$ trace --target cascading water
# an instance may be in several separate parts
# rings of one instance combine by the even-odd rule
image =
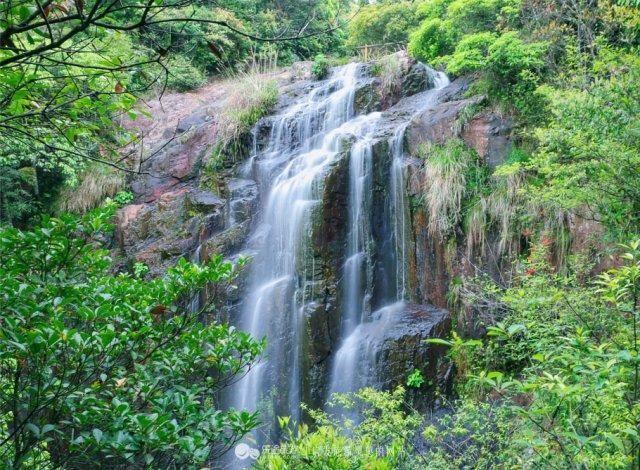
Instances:
[[[392,157],[389,182],[390,198],[389,224],[392,228],[394,253],[385,257],[395,260],[395,292],[382,293],[383,306],[372,313],[368,312],[371,294],[369,284],[362,282],[362,277],[373,264],[370,251],[365,248],[370,241],[369,222],[371,212],[367,211],[366,200],[361,195],[370,191],[371,153],[371,138],[361,143],[366,150],[355,147],[351,155],[352,161],[350,169],[350,228],[349,249],[344,268],[343,290],[346,300],[341,331],[342,343],[334,358],[331,375],[330,393],[353,391],[376,382],[375,348],[377,336],[389,326],[393,320],[403,309],[408,287],[407,271],[409,208],[406,200],[404,176],[404,136],[413,116],[411,112],[394,130],[388,145]],[[423,99],[417,113],[432,105],[437,96],[435,92],[450,83],[445,73],[433,72],[434,87]]]
[[[359,84],[359,64],[350,64],[335,71],[332,77],[275,117],[265,150],[258,149],[252,160],[253,171],[264,194],[268,194],[264,202],[261,222],[254,231],[253,239],[257,245],[257,253],[252,263],[248,293],[238,326],[258,338],[267,336],[268,346],[265,360],[252,369],[237,385],[230,400],[232,405],[241,409],[256,410],[261,400],[268,399],[268,393],[277,386],[276,396],[272,397],[276,414],[288,414],[294,419],[299,419],[302,375],[303,314],[306,301],[304,264],[305,248],[309,243],[310,215],[320,200],[322,177],[340,153],[342,142],[355,138],[354,148],[360,148],[359,139],[367,134],[378,115],[354,117],[354,95]]]
[[[257,130],[253,154],[243,169],[243,176],[255,178],[263,196],[260,221],[253,229],[248,248],[254,253],[243,304],[233,324],[257,338],[267,337],[267,349],[264,359],[236,384],[227,399],[228,404],[239,409],[263,411],[263,420],[269,422],[269,415],[287,415],[299,422],[302,397],[308,391],[305,343],[310,340],[305,315],[308,307],[314,304],[314,268],[312,214],[322,207],[325,180],[331,169],[348,157],[348,192],[345,203],[347,213],[346,242],[335,255],[344,260],[339,282],[340,337],[336,339],[342,347],[328,356],[329,391],[351,391],[365,385],[374,385],[375,346],[366,347],[366,342],[395,320],[406,296],[407,286],[406,264],[409,215],[404,190],[403,140],[405,131],[416,109],[405,110],[389,122],[393,123],[390,129],[384,113],[376,112],[356,117],[354,107],[356,91],[368,81],[360,75],[363,65],[349,64],[334,71],[330,79],[317,84],[272,119],[267,141],[260,140]],[[387,141],[389,150],[381,162],[374,159],[375,146]],[[421,111],[430,105],[433,94],[427,93],[417,102]],[[445,75],[433,72],[437,89],[447,84]],[[385,174],[387,179],[374,188],[374,174]],[[380,185],[387,187],[384,201],[375,198]],[[262,443],[265,436],[254,436]],[[380,271],[387,280],[380,281]]]

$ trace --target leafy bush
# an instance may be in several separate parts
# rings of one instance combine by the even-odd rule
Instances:
[[[455,0],[446,7],[435,8],[411,36],[408,48],[412,56],[435,65],[445,65],[448,72],[454,75],[476,73],[479,79],[474,86],[475,91],[488,94],[489,98],[519,112],[523,117],[531,122],[542,119],[545,114],[545,102],[537,90],[545,64],[544,55],[548,46],[545,42],[525,43],[517,32],[508,29],[511,25],[516,25],[520,10],[520,3],[516,0]]]
[[[448,7],[446,13],[447,18],[450,22],[452,28],[459,34],[468,34],[483,31],[492,30],[497,22],[498,14],[505,1],[501,0],[454,0]]]
[[[465,399],[451,403],[449,413],[426,426],[421,434],[429,449],[425,456],[429,469],[438,470],[446,470],[454,468],[484,469],[499,468],[508,468],[516,459],[514,458],[521,449],[513,444],[513,434],[519,427],[517,416],[513,410],[496,402],[486,403]]]
[[[8,229],[0,231],[0,310],[4,313],[0,327],[0,456],[2,468],[89,467],[161,467],[202,465],[210,458],[222,452],[257,424],[257,415],[237,410],[219,411],[214,396],[254,361],[264,345],[225,325],[199,321],[210,313],[207,306],[202,312],[185,312],[184,301],[209,282],[229,282],[235,270],[218,258],[205,266],[192,265],[182,260],[163,277],[147,281],[128,275],[110,275],[111,262],[107,251],[98,247],[115,209],[112,205],[79,219],[71,216],[47,219],[31,232]]]
[[[434,18],[426,21],[410,36],[410,41],[408,47],[410,54],[419,59],[429,63],[432,63],[440,57],[450,53],[454,44],[452,29],[450,23],[444,21],[438,18]]]
[[[9,225],[25,223],[39,211],[39,204],[33,201],[34,195],[38,193],[37,181],[37,177],[35,168],[24,168],[18,169],[13,166],[0,166],[0,227],[6,224]]]
[[[306,425],[300,426],[296,431],[289,429],[287,440],[279,446],[272,448],[266,447],[257,464],[257,469],[286,469],[309,468],[326,468],[334,470],[347,470],[355,468],[371,468],[382,469],[401,468],[412,460],[411,451],[412,439],[421,421],[420,417],[415,413],[407,413],[403,410],[404,404],[404,389],[400,387],[392,392],[381,392],[368,388],[352,394],[335,394],[333,400],[336,410],[335,415],[316,411],[310,412],[318,428],[311,433]],[[285,419],[280,422],[285,426],[289,426],[289,420]],[[347,416],[358,416],[352,420]]]
[[[167,86],[177,91],[189,91],[199,87],[206,83],[206,79],[204,73],[192,64],[191,60],[182,55],[174,55],[169,60],[168,65],[169,73],[167,77]]]
[[[547,44],[541,42],[535,43],[526,43],[519,37],[518,33],[512,31],[505,33],[500,36],[489,46],[488,53],[488,63],[494,76],[500,78],[502,84],[507,84],[519,81],[521,74],[526,71],[534,73],[544,66],[543,55],[546,50]]]
[[[546,468],[557,464],[569,468],[628,468],[636,465],[639,437],[636,431],[638,406],[638,370],[635,363],[638,352],[637,335],[637,317],[640,311],[640,240],[624,247],[625,264],[603,275],[594,283],[582,285],[580,270],[572,270],[570,276],[560,276],[549,265],[549,242],[542,239],[508,288],[492,288],[504,306],[502,318],[487,325],[488,337],[479,351],[477,344],[455,339],[450,343],[460,349],[472,347],[470,354],[466,354],[467,384],[461,388],[463,394],[485,401],[485,405],[499,410],[508,419],[491,425],[487,418],[473,418],[476,427],[499,430],[506,424],[508,439],[501,433],[497,455],[505,466]],[[475,413],[460,408],[451,419],[468,421]],[[437,435],[430,432],[436,438],[447,433],[439,429]]]
[[[548,126],[541,127],[535,132],[540,141],[539,150],[525,167],[540,176],[530,187],[533,200],[545,203],[553,203],[602,221],[614,238],[620,239],[637,233],[640,210],[640,144],[637,138],[638,117],[640,113],[640,66],[634,65],[628,69],[605,80],[599,80],[586,90],[564,90],[551,93],[551,108],[553,119]]]
[[[447,70],[454,75],[459,75],[480,70],[486,67],[488,62],[489,48],[495,42],[497,37],[495,33],[489,32],[483,32],[465,36],[456,46],[452,55],[445,58],[447,66]]]
[[[329,72],[329,67],[330,67],[328,59],[322,54],[318,54],[315,58],[313,62],[311,71],[316,80],[321,80],[326,78]]]
[[[409,1],[394,2],[390,0],[363,5],[358,15],[350,21],[347,46],[353,48],[366,45],[378,45],[389,44],[392,49],[397,45],[406,43],[409,32],[418,25],[419,20],[414,3]]]

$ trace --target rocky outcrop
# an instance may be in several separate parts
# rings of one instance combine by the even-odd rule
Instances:
[[[304,268],[306,287],[304,294],[306,300],[304,315],[305,328],[306,372],[303,378],[303,389],[306,393],[303,401],[317,407],[321,407],[326,396],[330,362],[330,354],[338,348],[341,302],[339,288],[342,266],[342,257],[346,242],[349,154],[346,150],[335,161],[324,178],[322,198],[313,210],[310,229],[312,239],[308,255],[304,257],[306,264]]]
[[[213,86],[200,99],[172,97],[174,108],[186,100],[191,113],[168,110],[160,119],[160,129],[153,128],[144,120],[141,125],[154,142],[144,149],[140,175],[130,183],[136,197],[135,203],[121,209],[118,215],[116,252],[122,267],[135,261],[143,262],[151,268],[149,276],[160,275],[180,257],[194,258],[203,262],[218,254],[234,258],[252,248],[247,239],[259,212],[261,191],[252,172],[260,171],[257,165],[231,169],[216,175],[215,184],[202,185],[203,165],[216,144],[216,113],[224,104],[224,93]],[[371,236],[372,288],[369,310],[377,310],[389,303],[389,292],[396,290],[396,249],[391,218],[390,172],[393,157],[389,142],[395,130],[411,116],[415,116],[406,133],[406,201],[419,201],[424,184],[422,166],[424,161],[416,157],[425,143],[442,143],[454,136],[460,137],[491,165],[496,165],[505,158],[511,143],[511,123],[488,111],[468,119],[469,111],[483,102],[483,97],[465,97],[471,80],[463,78],[438,91],[432,107],[423,110],[427,90],[433,87],[433,77],[424,66],[400,55],[398,81],[389,92],[379,77],[370,76],[356,92],[355,107],[359,112],[383,111],[383,123],[373,149]],[[366,337],[375,352],[372,359],[380,386],[391,387],[406,382],[407,371],[419,368],[431,383],[443,385],[446,369],[442,348],[424,344],[425,338],[446,336],[451,324],[447,311],[429,306],[446,307],[446,294],[450,280],[458,271],[459,254],[452,255],[450,248],[429,235],[427,215],[420,205],[411,203],[407,211],[408,254],[410,301],[386,323],[375,321],[364,326]],[[303,305],[304,353],[302,401],[319,408],[326,397],[330,362],[339,345],[342,298],[340,283],[342,277],[348,223],[349,143],[345,142],[344,149],[322,178],[322,197],[312,208],[308,230],[311,242],[298,262],[300,305]],[[279,77],[280,95],[276,111],[287,107],[312,87],[306,64],[298,71],[290,70]],[[242,305],[244,277],[237,282],[240,288],[225,294],[220,318],[231,320]],[[253,128],[257,149],[264,149],[272,128],[272,118],[266,117]],[[280,403],[285,408],[287,397],[283,396]],[[271,339],[286,342],[286,338]]]
[[[512,147],[513,143],[512,131],[514,124],[512,119],[507,116],[502,116],[495,112],[483,111],[464,124],[461,134],[462,138],[469,147],[473,148],[489,167],[493,169],[499,165],[504,163]]]
[[[430,338],[444,338],[448,336],[451,326],[451,321],[448,311],[428,306],[408,303],[403,305],[401,309],[393,315],[393,318],[385,319],[367,325],[368,330],[366,334],[368,346],[371,351],[375,351],[372,361],[377,375],[379,385],[383,388],[390,389],[406,383],[407,371],[420,370],[428,384],[432,387],[439,385],[441,389],[446,389],[449,384],[445,383],[446,376],[442,374],[446,349],[437,345],[427,345],[424,341]]]

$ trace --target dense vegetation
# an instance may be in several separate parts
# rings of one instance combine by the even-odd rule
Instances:
[[[455,77],[473,75],[471,93],[486,96],[458,125],[489,109],[516,121],[516,145],[507,161],[491,171],[461,140],[421,149],[430,183],[419,203],[427,207],[430,234],[448,247],[465,240],[469,259],[484,252],[490,235],[498,237],[498,254],[511,267],[501,280],[479,271],[454,279],[448,291],[456,329],[445,343],[456,371],[455,396],[439,396],[446,413],[429,417],[413,409],[405,389],[383,392],[369,389],[334,397],[335,406],[356,421],[310,410],[314,427],[281,420],[286,436],[282,447],[264,449],[257,468],[640,468],[640,411],[638,323],[640,296],[640,5],[626,0],[428,0],[378,2],[262,0],[146,2],[97,0],[61,2],[4,2],[0,8],[0,465],[4,468],[84,468],[90,464],[110,468],[193,468],[219,456],[257,425],[259,417],[239,410],[222,411],[215,397],[256,360],[265,345],[232,328],[211,321],[213,305],[189,312],[189,299],[207,283],[231,283],[237,268],[218,259],[203,267],[181,262],[160,279],[143,279],[144,265],[135,266],[131,273],[114,274],[107,251],[115,202],[127,203],[126,176],[140,170],[125,157],[135,137],[121,126],[124,117],[135,119],[137,98],[169,88],[184,92],[203,85],[209,77],[241,76],[222,123],[223,134],[202,179],[213,180],[227,161],[237,159],[236,142],[274,103],[278,93],[273,82],[253,84],[247,63],[312,59],[315,78],[324,78],[332,62],[373,50],[381,55],[406,46],[411,55]],[[596,227],[585,249],[572,248],[571,221],[579,220]],[[428,390],[418,369],[406,379],[413,397]],[[83,195],[81,205],[64,199],[69,188]],[[87,215],[59,215],[67,210]]]
[[[96,460],[111,468],[188,466],[203,463],[216,455],[220,455],[257,424],[257,415],[235,410],[220,411],[213,397],[256,360],[263,345],[226,325],[202,323],[211,312],[208,306],[195,312],[186,308],[189,299],[209,282],[229,282],[235,273],[231,265],[218,259],[203,267],[181,262],[160,279],[146,281],[135,275],[111,275],[108,252],[100,248],[116,203],[108,202],[105,207],[80,219],[72,216],[46,220],[31,232],[4,229],[0,243],[0,308],[3,313],[0,362],[2,452],[0,458],[3,468],[85,467]]]
[[[0,6],[0,129],[3,139],[0,160],[2,192],[0,199],[0,221],[18,224],[26,223],[41,211],[51,211],[59,202],[58,193],[65,187],[77,185],[84,174],[96,172],[94,163],[110,166],[121,174],[140,171],[135,162],[122,160],[122,154],[138,138],[121,127],[123,118],[136,118],[134,106],[138,98],[151,92],[162,93],[167,87],[183,91],[203,85],[208,76],[227,76],[247,69],[248,64],[266,61],[283,65],[324,52],[340,50],[342,35],[341,25],[348,16],[347,1],[310,1],[299,5],[297,1],[251,0],[207,1],[183,0],[152,2],[132,0],[97,0],[69,5],[48,0],[44,2],[9,1]],[[117,177],[111,177],[113,184],[100,196],[113,196],[123,185]],[[30,195],[31,204],[24,204],[24,195]]]
[[[349,47],[408,40],[409,53],[431,65],[444,68],[453,77],[472,73],[476,79],[469,94],[483,93],[488,99],[465,114],[461,126],[484,107],[511,116],[518,124],[517,145],[506,162],[491,172],[461,140],[421,149],[428,181],[422,201],[429,215],[429,232],[448,247],[466,240],[469,260],[485,251],[489,236],[498,236],[498,255],[511,261],[510,277],[495,279],[481,271],[453,280],[449,293],[451,309],[457,313],[457,327],[450,340],[431,340],[447,346],[456,369],[456,398],[441,397],[449,411],[442,417],[428,418],[412,410],[408,396],[401,388],[392,393],[363,391],[353,397],[336,397],[356,404],[361,419],[343,424],[323,415],[317,417],[320,428],[311,434],[304,427],[282,448],[267,452],[260,461],[264,468],[294,468],[297,461],[323,461],[328,468],[350,468],[350,461],[379,468],[635,468],[640,467],[637,324],[640,304],[639,200],[640,174],[640,98],[638,94],[640,10],[633,2],[575,1],[428,0],[423,2],[377,2],[350,25]],[[588,221],[598,227],[582,251],[572,249],[571,220]],[[419,370],[408,375],[407,386],[425,390]]]

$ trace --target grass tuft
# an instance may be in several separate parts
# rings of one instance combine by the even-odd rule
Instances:
[[[125,186],[125,176],[124,172],[102,164],[91,164],[79,177],[79,181],[77,185],[64,187],[57,201],[57,212],[70,212],[82,214],[97,207],[108,197],[112,197]]]
[[[425,183],[424,202],[427,208],[428,216],[428,231],[433,236],[437,236],[442,240],[452,233],[461,220],[463,201],[467,193],[470,171],[475,169],[478,165],[477,155],[460,140],[453,139],[442,145],[431,145],[422,151],[426,154],[425,171]]]

